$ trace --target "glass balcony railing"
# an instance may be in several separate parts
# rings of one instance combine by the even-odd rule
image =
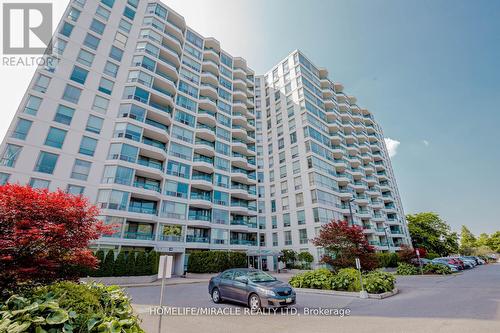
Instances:
[[[144,214],[155,215],[157,214],[156,208],[145,207],[139,206],[129,206],[129,212]]]
[[[204,243],[208,243],[210,242],[210,238],[208,237],[202,237],[190,235],[187,235],[186,238],[186,242]]]
[[[170,106],[161,104],[151,101],[148,104],[154,108],[167,113],[171,115],[172,113],[172,108]]]
[[[214,165],[214,160],[211,158],[204,156],[195,156],[193,159],[194,162],[202,162]]]
[[[159,238],[160,241],[178,242],[181,242],[182,240],[182,236],[176,235],[160,235]]]
[[[242,245],[255,246],[257,245],[257,241],[250,240],[236,239],[231,239],[230,242],[231,245]]]
[[[206,181],[212,183],[213,180],[211,175],[197,174],[193,174],[191,178],[193,180],[199,180]]]
[[[159,170],[163,170],[163,166],[162,164],[157,162],[144,159],[139,158],[139,159],[137,162],[137,164],[148,167],[153,168]]]
[[[142,182],[134,182],[134,187],[141,188],[148,190],[157,192],[161,192],[160,185],[144,183]]]
[[[147,240],[152,240],[154,239],[154,235],[152,233],[136,232],[125,232],[124,234],[124,238],[128,239]]]
[[[212,202],[212,196],[209,194],[204,194],[193,192],[192,192],[190,196],[190,199],[196,200],[200,200]]]
[[[146,118],[145,121],[145,123],[153,126],[163,130],[166,132],[168,132],[168,126],[156,121]]]
[[[202,145],[207,146],[213,148],[215,148],[215,144],[214,143],[207,140],[197,138],[195,141],[195,144],[198,145]]]

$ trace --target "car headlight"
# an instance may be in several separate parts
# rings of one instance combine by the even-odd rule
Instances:
[[[274,296],[272,297],[276,296],[276,293],[274,291],[262,288],[257,288],[258,291],[263,294],[267,296]]]

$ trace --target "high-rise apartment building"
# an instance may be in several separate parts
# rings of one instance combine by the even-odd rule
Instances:
[[[37,69],[0,149],[0,182],[28,184],[37,188],[60,189],[87,197],[101,209],[101,220],[119,226],[116,233],[98,240],[93,246],[103,249],[152,249],[173,255],[175,274],[183,273],[187,256],[192,251],[209,249],[247,251],[251,263],[260,254],[266,268],[276,268],[276,255],[282,249],[309,250],[317,259],[320,254],[310,243],[321,224],[333,219],[346,219],[363,226],[370,242],[380,250],[396,250],[410,241],[395,181],[381,131],[368,111],[357,106],[355,98],[344,94],[342,85],[329,81],[326,70],[317,68],[297,50],[267,74],[256,77],[244,59],[227,54],[215,38],[205,38],[188,27],[181,16],[158,1],[72,0],[56,30],[53,53],[45,65]]]

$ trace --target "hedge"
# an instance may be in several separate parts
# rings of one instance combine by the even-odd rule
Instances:
[[[241,268],[247,266],[247,258],[246,254],[241,252],[219,251],[196,251],[189,254],[188,265],[188,272],[195,273],[215,273],[223,271],[230,268]]]
[[[159,258],[160,254],[154,251],[146,252],[140,252],[136,251],[128,252],[121,251],[115,256],[114,251],[109,251],[105,254],[101,249],[94,254],[98,258],[100,263],[96,271],[86,271],[82,272],[82,276],[102,277],[119,276],[129,276],[152,275],[157,274]]]

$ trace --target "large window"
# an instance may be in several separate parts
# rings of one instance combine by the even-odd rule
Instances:
[[[103,77],[102,77],[100,82],[99,85],[98,90],[106,94],[111,95],[114,86],[114,82],[110,80]]]
[[[94,60],[95,55],[85,50],[81,49],[79,53],[78,58],[75,60],[78,62],[89,67],[91,67]]]
[[[4,151],[3,151],[1,160],[0,161],[0,165],[8,167],[14,167],[18,157],[22,149],[22,147],[17,145],[7,144]]]
[[[86,130],[93,133],[100,134],[104,120],[102,118],[94,116],[95,115],[89,115],[88,122],[87,120]]]
[[[35,96],[29,95],[24,109],[24,113],[32,115],[36,115],[41,104],[42,100],[43,99]]]
[[[181,198],[187,198],[188,194],[188,190],[189,188],[188,184],[169,180],[167,180],[165,184],[165,189],[164,191],[166,195]]]
[[[19,118],[13,133],[12,133],[11,137],[16,139],[25,140],[27,136],[32,125],[32,121],[27,120],[25,119]]]
[[[107,165],[109,166],[105,166],[102,183],[113,183],[125,185],[130,186],[132,182],[134,171],[133,169],[121,166],[111,166]]]
[[[112,46],[110,50],[109,57],[119,62],[121,62],[123,55],[123,53],[124,51],[114,46]]]
[[[116,190],[99,190],[97,202],[100,208],[108,209],[121,210],[126,210],[127,205],[129,196],[130,193]]]
[[[34,171],[43,173],[52,174],[55,168],[59,155],[42,151],[41,151],[35,166],[35,170]]]
[[[78,88],[71,85],[67,84],[62,98],[67,101],[76,104],[78,104],[81,94],[82,90]]]
[[[93,20],[90,26],[90,30],[95,32],[101,35],[103,34],[106,25],[98,20],[94,19]]]
[[[170,143],[169,155],[177,157],[185,160],[189,160],[189,162],[192,158],[192,148],[187,147],[174,142]]]
[[[70,78],[71,80],[81,84],[85,84],[86,79],[89,72],[86,70],[80,67],[76,66],[74,66],[73,71]]]
[[[89,137],[83,136],[81,142],[79,150],[79,153],[82,154],[90,156],[94,156],[98,140]]]
[[[169,161],[167,165],[167,174],[183,178],[189,179],[190,175],[190,166],[186,164],[181,163],[174,161]]]
[[[58,128],[52,127],[50,127],[50,128],[45,141],[45,145],[57,148],[61,148],[64,142],[66,135],[67,131]]]
[[[71,178],[80,180],[85,181],[86,181],[90,172],[92,162],[84,161],[85,160],[76,159],[72,170],[71,177]]]
[[[47,76],[40,74],[37,78],[33,87],[33,89],[39,92],[44,93],[45,93],[47,89],[49,84],[50,84],[51,78]]]
[[[96,37],[89,33],[88,33],[85,38],[83,44],[88,47],[94,50],[97,50],[98,47],[100,42],[100,39]]]
[[[75,109],[61,105],[59,105],[54,118],[54,121],[67,125],[70,125],[75,111]]]
[[[162,203],[162,207],[160,215],[163,217],[176,219],[185,220],[186,218],[187,205],[182,203],[167,201],[163,201]]]

